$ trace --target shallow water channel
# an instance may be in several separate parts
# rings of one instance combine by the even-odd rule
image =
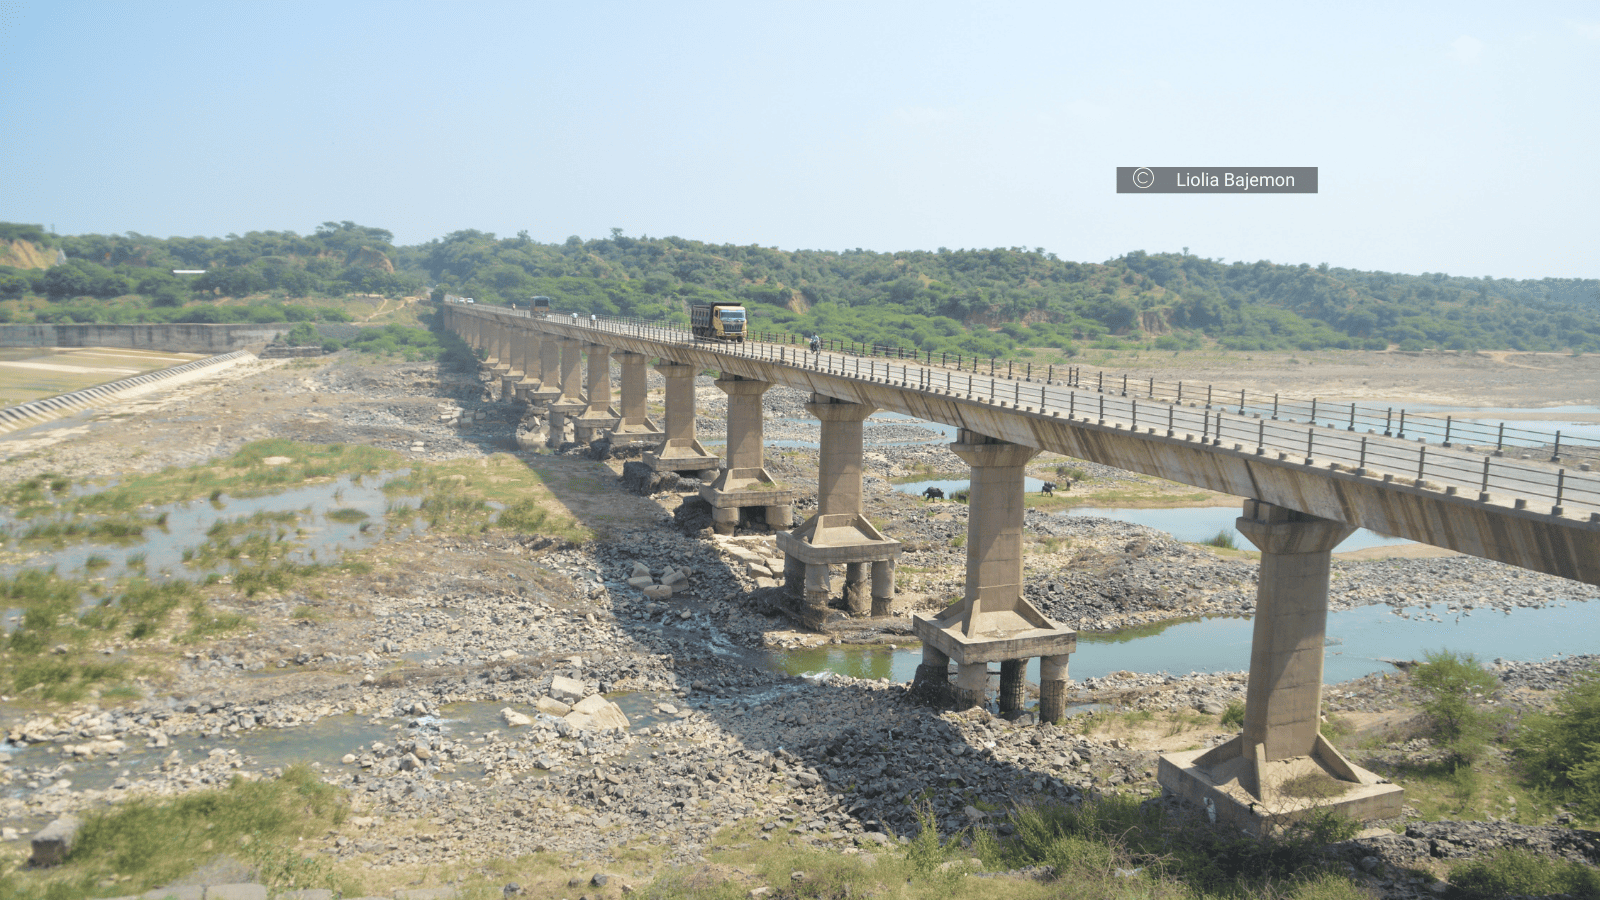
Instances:
[[[1482,609],[1459,615],[1442,604],[1410,608],[1404,619],[1382,604],[1328,613],[1324,682],[1332,684],[1395,669],[1386,659],[1419,659],[1426,650],[1448,649],[1476,654],[1480,659],[1539,660],[1557,655],[1593,653],[1593,629],[1597,610],[1579,601],[1534,609],[1518,608],[1511,614]],[[1069,671],[1074,680],[1104,676],[1120,670],[1177,675],[1248,670],[1254,619],[1247,617],[1208,617],[1120,632],[1078,634],[1078,649],[1071,657]],[[865,647],[834,645],[772,654],[775,664],[794,675],[830,671],[857,677],[910,681],[920,661],[920,649],[913,640],[912,647]],[[1038,659],[1029,662],[1027,679],[1038,683]]]
[[[271,523],[287,531],[293,539],[284,556],[297,563],[334,563],[347,551],[370,545],[388,533],[385,517],[391,503],[416,506],[417,497],[388,497],[381,486],[392,478],[407,474],[402,470],[355,478],[341,476],[335,481],[289,489],[269,495],[240,498],[223,495],[216,500],[200,499],[162,505],[140,511],[149,520],[166,514],[165,525],[148,524],[141,539],[122,543],[77,543],[32,554],[25,562],[0,565],[0,575],[11,575],[23,568],[54,568],[62,576],[94,576],[112,580],[124,575],[147,573],[155,580],[175,578],[197,579],[231,568],[225,560],[207,568],[186,563],[184,553],[207,543],[209,530],[219,522],[243,521],[257,514],[293,514],[293,519]],[[36,517],[20,523],[7,517],[0,520],[13,534],[49,517]],[[400,528],[425,529],[422,519],[408,519]],[[104,562],[92,571],[85,570],[91,557]]]

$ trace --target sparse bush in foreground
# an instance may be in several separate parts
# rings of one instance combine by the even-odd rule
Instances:
[[[1534,785],[1550,791],[1589,821],[1600,819],[1600,672],[1591,672],[1556,698],[1550,712],[1530,716],[1523,720],[1516,743],[1521,754],[1525,776]]]
[[[1424,663],[1413,671],[1412,681],[1426,696],[1421,706],[1433,730],[1435,740],[1452,755],[1452,767],[1470,766],[1483,751],[1498,719],[1494,713],[1483,708],[1479,701],[1498,687],[1498,679],[1472,655],[1441,650],[1426,652]]]

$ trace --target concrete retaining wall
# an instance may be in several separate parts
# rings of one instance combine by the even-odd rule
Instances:
[[[220,354],[268,343],[292,329],[291,323],[259,324],[207,324],[174,323],[164,324],[0,324],[0,347],[98,347]]]
[[[40,424],[85,409],[102,405],[123,395],[141,391],[168,379],[200,369],[229,364],[252,357],[248,352],[241,350],[191,362],[183,365],[135,376],[69,393],[30,402],[0,410],[0,434]]]

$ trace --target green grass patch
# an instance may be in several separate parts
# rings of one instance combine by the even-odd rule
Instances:
[[[273,890],[326,888],[353,893],[355,887],[336,877],[325,862],[304,856],[295,845],[301,838],[317,836],[341,824],[349,811],[341,790],[320,782],[308,766],[288,768],[281,778],[254,782],[237,779],[222,789],[194,793],[172,800],[136,799],[87,815],[69,859],[57,869],[29,870],[18,867],[0,874],[0,895],[25,900],[64,900],[93,896],[138,893],[175,880],[219,855],[234,856],[255,864],[259,880]]]
[[[327,520],[344,523],[354,523],[361,522],[369,518],[369,514],[361,510],[352,508],[340,508],[326,513]]]
[[[1222,549],[1233,550],[1238,550],[1237,542],[1232,532],[1227,529],[1221,529],[1212,537],[1202,542],[1206,545]]]
[[[1600,871],[1577,862],[1555,859],[1522,849],[1504,848],[1487,857],[1456,865],[1450,870],[1449,879],[1457,894],[1470,900],[1489,900],[1511,896],[1545,897],[1563,895],[1578,898],[1600,898]]]

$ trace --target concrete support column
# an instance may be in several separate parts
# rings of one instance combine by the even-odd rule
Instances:
[[[846,563],[845,590],[845,602],[850,615],[854,617],[864,617],[871,614],[872,602],[869,590],[869,564],[858,562]]]
[[[791,597],[798,599],[803,597],[805,585],[806,564],[797,557],[786,555],[784,561],[784,584],[786,593]]]
[[[912,697],[918,702],[941,708],[949,706],[951,698],[951,687],[949,675],[950,656],[927,642],[922,645],[922,659],[916,671],[911,690]]]
[[[530,326],[522,332],[522,377],[517,387],[519,397],[529,392],[538,390],[542,384],[541,361],[543,334],[536,327]]]
[[[556,449],[560,447],[565,440],[565,436],[567,417],[566,413],[556,410],[553,403],[547,412],[547,427],[546,444],[549,448]]]
[[[610,349],[604,345],[590,344],[585,347],[588,353],[587,369],[588,379],[587,393],[589,405],[586,415],[608,417],[611,413],[612,390],[610,380]]]
[[[655,367],[665,378],[665,417],[664,430],[669,446],[679,441],[686,445],[695,442],[694,367],[661,360]]]
[[[993,631],[985,620],[987,616],[1009,614],[1017,608],[1022,596],[1024,495],[1024,467],[1038,450],[962,430],[951,449],[971,467],[968,525],[966,589],[963,604],[966,614],[963,632],[969,636]]]
[[[806,409],[821,422],[819,448],[818,515],[855,515],[862,511],[862,467],[864,420],[876,410],[873,406],[844,401],[814,393],[811,402],[806,404]]]
[[[800,615],[803,625],[813,630],[820,630],[827,617],[830,592],[830,577],[829,566],[825,564],[805,564],[805,588]]]
[[[726,466],[730,469],[760,469],[764,465],[762,395],[771,387],[770,383],[745,379],[724,374],[715,381],[716,386],[728,395]]]
[[[871,565],[871,616],[878,617],[889,615],[895,592],[894,572],[896,560],[892,559],[874,561]]]
[[[524,331],[521,324],[507,326],[507,361],[508,369],[502,376],[502,386],[501,399],[508,401],[515,399],[518,386],[521,382],[526,371],[526,343],[524,339]]]
[[[1001,662],[999,702],[999,711],[1002,716],[1015,715],[1023,711],[1025,704],[1025,673],[1026,659],[1008,659]]]
[[[1246,502],[1243,516],[1237,520],[1237,529],[1261,551],[1258,590],[1242,741],[1249,756],[1251,747],[1262,747],[1267,762],[1311,755],[1318,737],[1331,550],[1355,530],[1352,526],[1253,500]]]
[[[774,530],[789,528],[793,523],[793,513],[792,504],[766,505],[764,512],[766,523]]]
[[[502,375],[509,370],[508,356],[509,352],[508,345],[509,328],[498,320],[490,323],[491,357],[491,363],[495,371]]]
[[[562,372],[561,364],[562,360],[562,340],[554,335],[545,335],[542,341],[540,357],[540,378],[542,387],[546,389],[559,389],[561,384]]]
[[[1054,723],[1064,719],[1066,712],[1066,702],[1068,675],[1068,654],[1041,657],[1039,723]]]
[[[620,395],[619,406],[622,420],[618,427],[620,431],[637,430],[650,430],[648,424],[646,366],[647,357],[638,353],[621,351],[613,354],[620,367]]]
[[[953,704],[956,710],[962,710],[985,704],[985,696],[988,678],[988,663],[980,661],[958,662],[953,694]]]
[[[563,339],[558,341],[561,355],[561,366],[560,383],[562,394],[557,402],[564,404],[584,404],[581,368],[583,344],[578,340]]]

